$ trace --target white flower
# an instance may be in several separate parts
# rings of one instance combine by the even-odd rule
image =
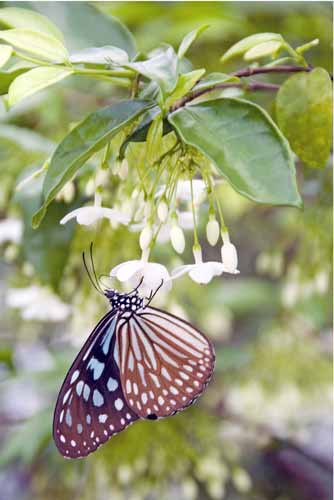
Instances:
[[[7,242],[19,243],[21,239],[23,230],[23,225],[21,220],[13,218],[8,218],[0,221],[0,244]]]
[[[158,263],[148,262],[147,260],[147,256],[144,252],[141,260],[133,260],[127,261],[116,266],[111,270],[110,275],[111,277],[115,277],[122,282],[129,282],[130,285],[134,287],[138,285],[143,278],[143,280],[139,288],[140,291],[144,293],[148,293],[157,289],[161,284],[163,282],[162,288],[166,290],[170,290],[172,285],[171,278],[166,267]]]
[[[199,247],[193,249],[194,256],[195,260],[195,264],[179,266],[172,273],[172,279],[175,279],[187,273],[193,281],[202,284],[207,284],[211,281],[214,276],[217,276],[222,274],[224,270],[224,266],[222,263],[210,261],[211,262],[203,262],[201,248]]]
[[[237,269],[238,262],[238,258],[236,248],[230,241],[229,237],[228,232],[223,232],[222,235],[223,241],[224,243],[221,249],[221,253],[222,261],[224,265],[224,272],[229,272],[227,273],[236,274],[240,272]]]
[[[210,218],[210,219],[206,227],[206,231],[207,239],[209,243],[211,246],[215,246],[218,240],[220,230],[219,225],[217,221],[214,217]]]
[[[170,234],[170,239],[173,247],[177,253],[181,254],[184,252],[185,246],[185,241],[184,234],[181,228],[174,222],[171,229]]]
[[[104,218],[108,218],[112,222],[120,223],[125,225],[129,223],[130,219],[128,216],[115,209],[108,208],[97,206],[86,206],[74,210],[66,215],[60,222],[62,224],[66,224],[70,219],[76,218],[78,224],[85,225],[89,225],[93,224],[100,219]]]
[[[7,294],[6,301],[8,307],[16,308],[20,309],[22,318],[28,320],[35,320],[51,322],[64,321],[69,315],[71,311],[71,307],[63,302],[48,289],[37,286],[31,286],[26,288],[10,289]]]

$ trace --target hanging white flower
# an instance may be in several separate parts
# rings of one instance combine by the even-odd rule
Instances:
[[[238,259],[236,247],[230,242],[229,235],[226,231],[222,233],[223,245],[221,249],[221,253],[222,261],[224,265],[224,272],[229,272],[227,273],[236,274],[240,272],[237,269],[238,263]]]
[[[171,275],[173,280],[174,279],[178,278],[185,274],[188,274],[192,280],[198,283],[203,284],[208,284],[213,278],[213,277],[221,275],[224,271],[224,267],[223,263],[211,261],[207,262],[203,262],[202,257],[202,252],[200,247],[195,247],[193,250],[195,260],[195,264],[179,266],[173,270]]]
[[[126,225],[130,222],[130,217],[115,209],[107,208],[99,206],[86,206],[74,210],[66,215],[60,222],[62,224],[66,224],[70,220],[76,218],[78,224],[83,225],[89,225],[93,224],[99,220],[103,218],[108,218],[111,222],[116,223],[120,223]]]
[[[122,282],[128,282],[132,287],[136,287],[142,279],[142,282],[139,289],[142,293],[147,294],[157,289],[161,284],[163,282],[162,288],[166,290],[170,290],[172,286],[171,277],[166,267],[161,264],[152,262],[148,262],[148,252],[144,251],[140,260],[132,260],[124,262],[114,267],[110,272],[110,276],[114,278],[115,277]]]
[[[69,315],[71,311],[71,307],[63,302],[48,289],[37,286],[31,286],[24,288],[17,288],[9,289],[6,298],[6,302],[9,308],[10,307],[19,309],[23,319],[29,320],[46,321],[51,322],[64,321]]]

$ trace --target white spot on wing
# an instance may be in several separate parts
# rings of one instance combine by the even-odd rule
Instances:
[[[104,399],[102,395],[98,390],[99,389],[94,389],[93,396],[93,402],[94,406],[99,407],[103,405],[104,401]]]
[[[107,383],[107,387],[109,391],[114,391],[118,388],[118,384],[117,380],[116,380],[111,377],[110,376]]]
[[[114,404],[116,409],[119,411],[123,409],[124,404],[122,400],[123,399],[117,398],[119,399],[116,399]]]
[[[72,375],[70,382],[70,384],[71,384],[76,381],[78,377],[80,372],[78,371],[80,370],[75,370]]]

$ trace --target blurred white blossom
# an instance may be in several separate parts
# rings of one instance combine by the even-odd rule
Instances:
[[[0,244],[7,242],[19,243],[21,239],[23,230],[23,224],[21,220],[14,218],[8,218],[0,221]]]
[[[18,308],[23,319],[32,320],[54,322],[63,321],[68,317],[71,312],[71,307],[63,302],[54,294],[48,289],[34,285],[26,288],[13,288],[8,290],[6,298],[7,307]]]

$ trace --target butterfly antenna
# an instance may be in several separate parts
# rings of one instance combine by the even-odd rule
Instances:
[[[148,302],[146,303],[145,307],[148,307],[151,302],[161,287],[163,286],[164,280],[162,279],[160,284],[154,292],[152,295],[152,292],[151,292],[149,297],[147,298]]]
[[[130,295],[137,291],[143,282],[144,278],[144,277],[143,275],[141,279],[140,279],[139,283],[132,291],[127,294],[128,295]]]
[[[87,274],[90,281],[93,286],[99,293],[104,295],[103,293],[98,287],[92,278],[92,277],[89,270],[86,261],[85,254],[83,251],[82,255],[84,266]]]
[[[95,281],[97,285],[97,286],[103,294],[103,290],[102,289],[99,281],[97,275],[94,263],[93,254],[93,242],[91,242],[90,247],[90,256],[91,264]]]

